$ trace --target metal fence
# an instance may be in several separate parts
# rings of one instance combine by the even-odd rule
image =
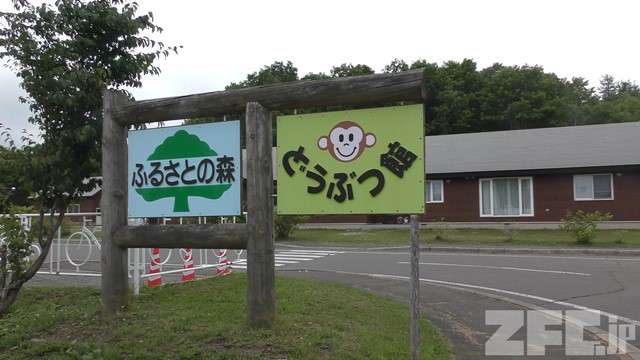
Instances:
[[[135,248],[128,250],[128,275],[135,294],[139,294],[141,285],[146,279],[147,285],[154,286],[166,282],[186,281],[193,280],[199,277],[216,276],[226,274],[233,268],[244,268],[243,250],[209,249],[173,249]],[[58,229],[50,251],[45,262],[37,273],[59,276],[101,276],[101,262],[100,258],[101,238],[100,213],[71,213],[68,217],[82,220],[78,231],[73,231],[67,236],[63,235],[62,229]],[[40,214],[18,214],[20,221],[27,228],[31,228]],[[33,259],[41,254],[41,247],[36,243],[32,243],[33,252],[29,259]],[[236,222],[237,217],[219,217],[215,219],[221,223]],[[129,220],[130,225],[141,225],[145,223],[145,219],[133,218]],[[207,218],[196,218],[198,223],[206,223]],[[171,219],[163,219],[163,225]],[[4,241],[0,231],[0,243]],[[181,217],[180,223],[184,222]]]

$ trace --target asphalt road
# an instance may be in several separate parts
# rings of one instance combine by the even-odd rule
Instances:
[[[484,357],[485,345],[499,327],[487,323],[485,310],[516,310],[528,319],[523,310],[536,310],[531,316],[538,315],[540,310],[552,310],[561,315],[581,315],[584,310],[602,312],[598,322],[600,330],[633,328],[633,333],[626,334],[635,340],[635,330],[640,323],[640,308],[637,303],[640,298],[640,285],[636,280],[640,270],[640,257],[565,256],[445,253],[423,252],[420,257],[420,281],[421,313],[435,323],[452,340],[457,358],[473,358]],[[410,270],[408,250],[340,249],[341,252],[313,260],[278,267],[279,274],[287,274],[343,283],[371,290],[408,303],[409,294],[408,281]],[[567,350],[564,339],[561,346],[545,346],[544,358],[565,358]],[[528,321],[523,320],[519,331],[512,339],[529,340],[527,332]],[[546,330],[562,332],[561,337],[565,339],[569,325],[547,325]],[[279,254],[301,252],[318,249],[288,247],[280,250]],[[592,355],[607,351],[595,344]],[[534,344],[552,340],[532,340],[524,344]],[[597,339],[586,332],[584,341]],[[597,356],[597,358],[628,358],[617,356]],[[640,342],[633,340],[628,344],[638,347]],[[606,335],[597,329],[591,330]],[[536,334],[533,329],[528,334]],[[581,356],[571,356],[575,360]]]
[[[634,334],[640,323],[640,283],[636,280],[640,270],[640,257],[577,255],[500,254],[472,253],[422,252],[420,258],[420,312],[438,326],[452,342],[456,358],[461,359],[485,358],[486,344],[504,322],[494,323],[487,319],[487,310],[508,314],[516,333],[505,338],[519,343],[524,354],[545,353],[532,358],[562,359],[567,357],[566,336],[573,321],[543,327],[543,338],[536,340],[535,335],[542,332],[527,328],[540,310],[552,310],[558,316],[568,315],[575,310],[601,311],[602,315],[597,326],[584,333],[584,341],[593,341],[592,354],[606,353],[608,344],[592,334],[613,329],[625,331],[631,346],[640,347],[640,334]],[[279,276],[295,276],[340,283],[372,291],[408,304],[410,267],[409,249],[316,248],[279,245],[276,254],[276,269]],[[33,283],[73,284],[78,283],[99,284],[99,277],[40,275]],[[636,353],[627,355],[587,356],[571,356],[571,359],[616,359],[639,358]],[[229,253],[228,258],[239,272],[247,265],[243,260],[244,254]],[[91,258],[81,269],[100,270],[96,252],[92,252]],[[178,251],[173,251],[166,267],[180,262]],[[75,268],[62,262],[62,272],[73,273]],[[165,278],[169,281],[179,281],[179,274]],[[200,271],[199,275],[211,275],[212,269]],[[523,318],[521,325],[517,320],[518,312]],[[78,248],[79,253],[86,254],[86,249]],[[544,345],[555,342],[560,341],[560,345]],[[164,250],[163,260],[170,254]],[[511,355],[505,358],[524,358]],[[629,346],[627,352],[635,350]],[[60,253],[65,257],[64,248]]]

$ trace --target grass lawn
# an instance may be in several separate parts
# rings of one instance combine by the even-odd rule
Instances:
[[[499,246],[510,245],[535,246],[588,247],[604,248],[609,247],[619,247],[640,248],[640,230],[597,230],[595,240],[590,245],[578,245],[575,240],[562,230],[521,230],[515,229],[511,241],[502,229],[457,229],[427,228],[421,225],[420,234],[420,241],[423,246],[431,244],[472,245],[495,245]],[[287,240],[278,240],[282,243],[293,242],[304,242],[309,244],[348,245],[409,245],[409,228],[403,229],[375,229],[375,225],[371,225],[372,230],[306,229],[296,229]],[[437,235],[441,235],[439,239],[435,239]]]
[[[0,359],[405,359],[409,358],[409,310],[406,306],[370,293],[342,286],[297,279],[277,278],[276,287],[277,297],[276,324],[273,330],[251,330],[247,328],[245,310],[246,274],[232,275],[187,283],[166,285],[158,288],[145,288],[140,296],[132,298],[129,310],[107,317],[100,316],[100,289],[85,287],[68,288],[26,287],[8,314],[0,320]],[[422,318],[421,323],[421,359],[449,359],[451,355],[450,345],[434,327]]]

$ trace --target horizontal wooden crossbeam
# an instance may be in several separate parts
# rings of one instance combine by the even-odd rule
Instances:
[[[247,102],[257,102],[269,110],[297,109],[321,106],[356,105],[367,105],[380,104],[398,101],[418,101],[426,98],[426,77],[424,68],[404,72],[345,77],[323,80],[314,80],[283,83],[248,88],[130,102],[110,109],[112,118],[121,125],[133,125],[153,122],[244,113]]]
[[[183,248],[206,249],[247,249],[248,235],[246,224],[195,224],[193,225],[170,225],[124,226],[117,230],[113,238],[114,243],[122,248]]]

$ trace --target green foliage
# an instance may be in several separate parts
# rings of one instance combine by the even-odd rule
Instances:
[[[452,235],[455,233],[455,230],[451,228],[450,223],[446,222],[444,218],[442,218],[435,222],[433,226],[429,228],[429,232],[433,233],[433,240],[437,241],[441,241],[450,240]]]
[[[275,224],[275,235],[276,239],[287,239],[293,231],[297,228],[298,224],[306,222],[309,218],[308,216],[288,215],[276,215],[274,220]]]
[[[426,117],[431,120],[426,124],[425,134],[432,135],[576,125],[637,121],[640,114],[640,89],[635,83],[628,81],[617,82],[611,77],[604,78],[604,85],[599,88],[602,94],[601,99],[585,79],[578,77],[570,79],[558,78],[554,73],[546,73],[541,66],[505,66],[498,63],[479,71],[474,61],[465,58],[462,62],[448,61],[440,65],[420,60],[413,63],[410,68],[425,68],[427,80]],[[402,64],[397,59],[385,68],[385,72],[392,72]]]
[[[368,75],[375,74],[374,70],[368,66],[363,64],[359,64],[355,65],[343,63],[339,66],[334,66],[331,70],[331,76],[335,78],[336,77],[343,77],[364,75]]]
[[[613,217],[613,215],[609,213],[602,214],[601,212],[597,211],[589,213],[579,210],[574,213],[568,211],[562,220],[563,222],[560,226],[561,229],[565,231],[576,240],[577,244],[590,244],[595,237],[596,233],[595,232],[597,228],[597,222],[610,221]]]
[[[614,236],[615,238],[614,243],[619,244],[623,244],[624,240],[624,238],[628,232],[628,230],[620,229],[614,231]]]
[[[45,208],[63,209],[78,193],[92,189],[95,183],[83,181],[90,176],[99,174],[102,107],[102,90],[108,87],[117,89],[123,86],[140,87],[142,74],[159,74],[160,70],[152,62],[177,48],[166,48],[163,44],[137,34],[144,31],[158,32],[163,30],[152,23],[152,15],[136,15],[138,5],[118,0],[101,1],[60,0],[53,5],[45,4],[37,6],[25,1],[14,2],[16,11],[0,13],[5,26],[0,29],[0,58],[10,60],[8,65],[21,79],[20,85],[28,95],[20,100],[28,104],[33,114],[29,121],[40,128],[43,143],[32,143],[23,151],[26,158],[24,169],[28,175],[21,178],[20,188],[35,194]],[[140,52],[146,48],[157,49],[147,52]]]
[[[631,81],[617,81],[611,76],[605,75],[597,92],[584,78],[576,77],[569,80],[544,71],[542,66],[507,66],[497,63],[484,69],[478,69],[476,62],[466,58],[461,61],[447,61],[441,64],[431,63],[421,58],[410,64],[401,59],[395,58],[382,69],[382,73],[396,73],[412,69],[425,69],[427,81],[426,114],[425,135],[434,135],[578,125],[636,121],[640,116],[640,87]],[[246,80],[228,85],[225,90],[238,89],[299,80],[298,71],[291,61],[276,61],[247,76]],[[330,69],[329,73],[308,73],[301,80],[324,80],[343,77],[375,74],[375,70],[364,64],[343,63]],[[368,106],[331,106],[294,110],[298,114],[317,112],[349,110]],[[187,120],[188,124],[217,121],[223,121],[222,117]],[[227,114],[226,119],[244,119],[244,114]],[[293,114],[294,109],[274,113],[274,116]]]
[[[0,204],[0,212],[5,212],[4,203],[22,205],[27,205],[28,202],[29,192],[20,186],[21,178],[23,172],[21,168],[24,161],[24,153],[18,150],[13,150],[0,146],[0,194],[4,194],[3,204]],[[11,129],[6,128],[0,123],[0,136],[6,137]]]
[[[159,75],[160,69],[152,64],[159,58],[168,56],[171,51],[177,52],[177,47],[168,47],[139,33],[162,32],[161,28],[153,24],[152,14],[137,15],[138,5],[121,0],[63,0],[35,5],[26,0],[13,0],[14,12],[0,12],[0,59],[7,60],[7,65],[21,80],[20,85],[28,94],[19,101],[28,104],[33,115],[28,121],[38,127],[40,139],[22,137],[28,144],[19,150],[9,137],[10,149],[23,157],[19,167],[19,183],[14,186],[29,193],[36,202],[36,208],[40,209],[40,224],[35,226],[42,251],[22,280],[9,286],[12,293],[0,300],[0,316],[15,299],[24,282],[33,276],[48,254],[55,231],[61,224],[67,207],[82,193],[95,187],[97,179],[85,180],[100,173],[102,124],[102,90],[126,87],[140,87],[143,74]],[[46,221],[48,228],[45,232],[45,208],[50,214]],[[61,215],[54,217],[56,210]]]
[[[506,238],[507,242],[512,242],[518,234],[518,230],[511,224],[508,223],[502,228],[502,232]]]
[[[386,73],[398,73],[404,71],[409,70],[409,65],[403,60],[402,60],[395,58],[392,62],[384,67],[383,72]]]
[[[51,230],[49,223],[46,221],[42,224],[34,219],[32,226],[32,231],[35,234],[39,234],[41,229],[44,236],[48,237],[51,231],[53,231],[53,236],[56,237],[57,235],[57,229]],[[75,227],[78,226],[77,224],[67,217],[62,218],[62,223],[60,227],[60,235],[63,237],[67,237],[71,235]],[[32,211],[27,212],[22,213],[31,213]]]
[[[298,80],[298,69],[294,67],[291,61],[287,61],[286,64],[281,61],[277,61],[272,64],[264,67],[257,72],[247,75],[247,79],[238,83],[232,83],[224,88],[227,90],[245,88],[277,83],[290,82]]]
[[[11,281],[24,278],[24,273],[30,262],[28,258],[33,252],[31,245],[34,240],[34,233],[23,226],[17,215],[22,208],[10,206],[8,213],[0,217],[0,246],[6,246],[6,252],[0,252],[0,257],[6,257],[6,261],[2,258],[0,269],[1,273],[0,290],[6,286],[6,280],[9,279],[9,273],[11,273]]]

